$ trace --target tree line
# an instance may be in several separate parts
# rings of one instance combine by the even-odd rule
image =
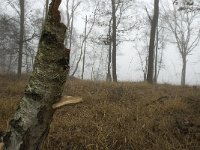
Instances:
[[[177,52],[181,55],[182,62],[181,85],[186,85],[186,74],[188,57],[198,45],[199,41],[199,28],[197,22],[199,18],[198,2],[188,1],[173,1],[168,2],[160,0],[155,0],[153,5],[139,5],[139,2],[134,0],[104,0],[98,1],[66,0],[65,3],[64,21],[68,27],[65,42],[65,47],[71,50],[70,61],[70,76],[76,76],[82,79],[100,80],[104,80],[117,82],[118,78],[117,73],[118,68],[117,61],[117,56],[124,51],[119,49],[120,46],[127,43],[133,43],[133,50],[137,50],[137,56],[133,56],[139,59],[140,66],[139,70],[143,72],[144,80],[150,83],[157,83],[161,70],[165,68],[164,54],[167,44],[174,44],[177,48]],[[12,13],[1,12],[0,17],[0,39],[1,44],[0,53],[0,72],[9,74],[17,73],[19,79],[22,73],[31,73],[37,49],[37,42],[39,39],[46,14],[47,16],[49,0],[45,0],[40,3],[41,8],[31,8],[31,2],[22,0],[16,0],[12,1],[8,0],[1,3],[10,9]],[[76,21],[79,15],[85,21],[83,26],[78,28]],[[136,16],[137,12],[141,12],[141,16]],[[84,15],[79,12],[85,12]]]

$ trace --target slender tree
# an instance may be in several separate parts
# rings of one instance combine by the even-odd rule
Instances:
[[[188,57],[193,51],[197,46],[200,40],[200,29],[198,25],[198,23],[196,23],[197,19],[199,16],[199,12],[195,9],[192,8],[194,7],[190,7],[190,2],[189,4],[185,4],[185,6],[179,8],[178,10],[174,7],[173,6],[173,10],[169,10],[170,12],[171,13],[165,11],[166,16],[165,14],[164,18],[167,23],[169,31],[174,35],[176,45],[177,45],[179,53],[182,59],[182,63],[181,80],[181,85],[185,86],[186,78],[187,59]]]
[[[154,13],[153,18],[151,22],[151,26],[150,41],[149,49],[148,64],[148,68],[147,81],[152,84],[153,83],[154,67],[154,57],[155,41],[156,29],[157,27],[159,15],[159,0],[154,0]]]
[[[83,58],[82,70],[81,79],[84,79],[85,63],[85,59],[86,51],[87,43],[87,39],[86,39],[84,45]],[[84,35],[86,38],[87,31],[87,25],[88,19],[87,21],[87,17],[86,15],[85,22],[85,31]]]
[[[75,0],[73,0],[72,4],[71,13],[71,19],[70,30],[69,35],[70,33],[69,44],[69,49],[71,49],[72,45],[73,29],[74,27],[74,14],[76,9],[80,4],[80,2],[75,5],[75,1],[74,3]]]
[[[72,76],[74,76],[77,71],[79,67],[79,64],[83,55],[84,49],[84,45],[86,41],[91,33],[95,24],[96,18],[98,6],[98,3],[95,8],[92,20],[92,23],[88,31],[88,33],[85,27],[84,33],[84,37],[81,43],[81,47],[80,50],[81,48],[80,52],[81,51],[77,62],[75,66],[75,68],[71,75]]]
[[[112,29],[112,42],[113,46],[112,53],[112,69],[113,81],[116,82],[117,82],[117,77],[116,68],[117,70],[116,65],[116,54],[117,56],[116,49],[117,46],[116,35],[117,26],[116,21],[116,4],[115,0],[111,0],[112,2],[112,22],[113,20]]]
[[[11,20],[9,15],[0,15],[0,73],[8,73],[8,74],[15,70],[17,66],[17,60],[12,58],[17,58],[18,54],[18,48],[19,36],[18,38],[19,32],[17,28],[17,25],[15,21]]]
[[[158,49],[159,41],[159,37],[158,26],[157,28],[156,34],[156,38],[155,51],[155,62],[154,66],[155,64],[154,69],[154,83],[157,83],[157,71],[158,67],[157,69],[158,63]]]
[[[25,5],[24,0],[19,0],[20,8],[20,32],[19,45],[18,60],[18,70],[17,74],[18,76],[18,80],[21,76],[22,67],[23,51],[24,35],[24,30],[25,16],[24,18],[25,14]]]
[[[46,0],[45,9],[45,15],[47,18],[48,12],[49,0]]]
[[[111,34],[111,26],[112,28],[111,23],[112,19],[110,19],[109,24],[109,29],[107,39],[108,44],[107,42],[108,46],[109,45],[108,53],[108,57],[107,72],[107,79],[105,80],[110,81],[112,81],[111,70],[111,66],[112,56],[111,58],[112,54],[112,42],[111,37],[112,39]]]

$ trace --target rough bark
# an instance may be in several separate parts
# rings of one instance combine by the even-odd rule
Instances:
[[[111,0],[112,2],[112,15],[113,21],[112,32],[113,30],[112,39],[113,44],[112,57],[112,69],[113,81],[116,82],[117,82],[117,78],[116,67],[116,46],[117,48],[116,39],[116,32],[117,28],[116,23],[116,13],[115,0]]]
[[[19,1],[20,5],[20,35],[19,44],[18,59],[18,73],[17,71],[18,79],[21,77],[22,64],[23,50],[24,32],[24,17],[25,11],[24,7],[25,3],[24,5],[24,0],[21,0]]]
[[[38,52],[35,61],[33,72],[30,78],[20,103],[15,113],[13,118],[8,125],[10,125],[9,130],[4,138],[5,148],[7,150],[35,150],[39,149],[41,144],[45,138],[47,136],[54,111],[52,105],[60,99],[62,94],[64,84],[66,80],[67,69],[66,58],[66,54],[64,51],[64,43],[66,28],[64,24],[60,23],[60,12],[57,10],[62,0],[53,0],[50,5],[49,12],[44,24],[42,33],[39,44]]]
[[[157,28],[159,13],[159,0],[154,0],[154,14],[153,19],[151,23],[151,28],[150,41],[149,50],[148,65],[148,69],[147,80],[149,83],[153,83],[154,66],[154,56],[155,40],[156,28]]]

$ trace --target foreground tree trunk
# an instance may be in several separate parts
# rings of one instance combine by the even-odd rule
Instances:
[[[153,19],[151,23],[151,28],[150,41],[149,50],[148,65],[148,69],[147,80],[149,83],[153,83],[154,66],[154,56],[155,40],[156,28],[157,28],[159,13],[159,0],[154,0],[154,14]]]
[[[62,94],[64,84],[66,80],[67,70],[66,58],[66,54],[64,50],[64,41],[66,32],[66,28],[64,24],[60,23],[60,12],[57,10],[62,0],[53,0],[50,6],[48,15],[46,18],[41,37],[39,44],[38,52],[35,60],[34,69],[24,93],[24,95],[15,113],[13,118],[10,122],[10,128],[5,137],[4,136],[5,150],[35,150],[39,149],[41,144],[45,138],[47,136],[54,111],[52,105],[60,99]]]

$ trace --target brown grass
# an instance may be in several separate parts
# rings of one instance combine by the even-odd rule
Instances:
[[[74,106],[67,106],[60,109],[55,113],[50,132],[43,146],[42,150],[78,150],[83,149],[92,150],[96,149],[105,150],[125,150],[129,149],[138,150],[200,150],[200,89],[197,87],[183,87],[167,85],[151,85],[144,83],[110,83],[102,82],[80,81],[82,80],[74,81],[67,81],[65,95],[78,96],[83,97],[84,102]],[[6,129],[9,119],[13,113],[25,87],[25,80],[19,82],[1,78],[0,83],[0,132]]]

